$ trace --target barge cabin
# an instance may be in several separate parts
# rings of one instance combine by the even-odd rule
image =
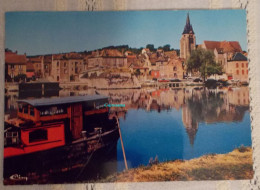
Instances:
[[[37,152],[63,146],[77,142],[81,140],[93,139],[96,136],[101,136],[110,132],[117,128],[115,118],[109,120],[109,108],[104,106],[104,104],[108,103],[108,97],[99,95],[89,95],[85,96],[59,97],[51,98],[20,100],[18,102],[18,117],[14,119],[5,122],[5,132],[4,130],[5,139],[4,158]]]

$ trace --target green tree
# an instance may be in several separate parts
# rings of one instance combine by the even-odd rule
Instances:
[[[167,44],[163,46],[163,50],[166,51],[170,51],[170,44]]]
[[[197,49],[192,51],[190,56],[186,63],[186,67],[188,72],[194,72],[199,71],[204,82],[207,77],[213,74],[220,74],[222,73],[222,69],[221,65],[215,62],[215,57],[213,53],[213,52],[200,48]]]
[[[23,83],[26,79],[26,75],[24,74],[18,74],[18,75],[14,77],[14,81],[16,82],[20,82],[23,81]]]
[[[147,48],[151,51],[155,51],[154,45],[152,44],[147,44],[146,47]]]

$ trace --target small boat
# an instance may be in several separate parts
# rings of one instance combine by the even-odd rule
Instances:
[[[115,118],[109,119],[109,108],[104,106],[108,101],[108,97],[100,95],[89,95],[85,96],[60,97],[52,98],[32,99],[22,100],[18,100],[18,118],[5,121],[4,140],[4,178],[9,177],[16,172],[26,176],[26,173],[35,171],[42,163],[44,169],[55,167],[69,159],[77,165],[76,161],[73,157],[79,158],[88,155],[113,143],[117,142],[119,137],[118,126]],[[25,172],[23,164],[28,165]]]

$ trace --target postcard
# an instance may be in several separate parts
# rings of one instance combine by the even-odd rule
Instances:
[[[5,12],[5,84],[4,127],[3,184],[10,185],[84,183],[151,182],[180,181],[231,180],[253,179],[253,167],[251,129],[249,107],[249,61],[248,56],[246,10],[160,10],[154,11],[58,12]]]

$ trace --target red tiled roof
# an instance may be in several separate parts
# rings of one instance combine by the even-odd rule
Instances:
[[[34,71],[35,70],[33,65],[30,61],[29,63],[27,63],[26,67],[26,71]]]
[[[217,49],[217,50],[219,53],[224,52],[222,53],[231,52],[242,52],[241,46],[240,45],[238,41],[204,41],[204,42],[206,49],[212,50]]]
[[[28,61],[33,62],[41,62],[41,58],[39,57],[32,57],[28,59],[30,60]]]
[[[15,53],[10,53],[6,52],[5,55],[5,63],[8,64],[21,64],[25,65],[27,61],[26,56],[24,55],[18,55]]]

